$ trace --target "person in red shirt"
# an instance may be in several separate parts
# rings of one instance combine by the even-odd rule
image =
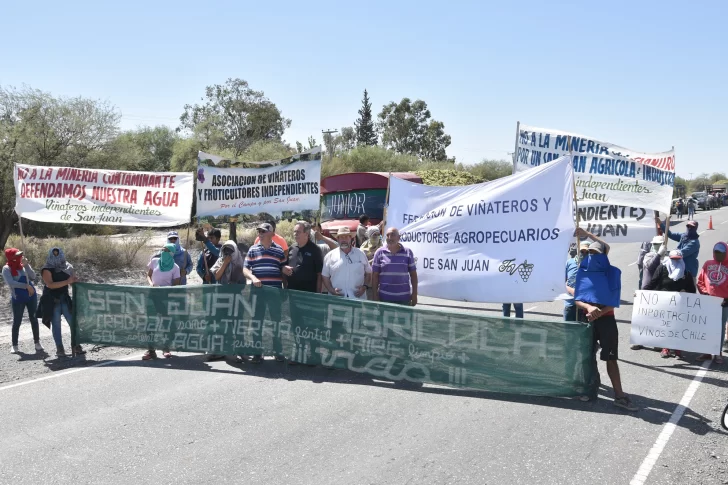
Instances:
[[[700,294],[703,294],[723,298],[721,323],[722,325],[721,336],[724,344],[728,339],[726,336],[726,322],[728,319],[728,267],[726,259],[726,255],[728,252],[728,244],[720,242],[713,247],[713,259],[705,262],[698,276],[697,286]],[[697,358],[698,362],[713,359],[716,364],[723,364],[722,351],[720,355],[712,356],[708,354],[703,354]]]

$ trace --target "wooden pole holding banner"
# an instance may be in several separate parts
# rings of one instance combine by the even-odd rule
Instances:
[[[575,239],[577,254],[577,260],[579,263],[581,258],[580,247],[580,240],[578,234],[580,219],[578,208],[578,201],[577,197],[575,179],[575,175],[573,167],[573,160],[572,163],[572,175],[573,197],[576,229],[575,234]],[[567,146],[569,150],[569,156],[572,156],[571,140],[571,136],[569,134],[567,137]]]
[[[381,231],[383,234],[386,230],[388,209],[390,194],[391,176],[392,176],[390,171],[388,174],[388,182],[386,194],[385,199],[385,204],[383,212],[383,217],[381,222],[382,226]]]
[[[668,209],[667,217],[665,221],[665,228],[663,236],[664,236],[664,244],[667,251],[668,242],[669,238],[668,237],[670,223],[671,215],[671,207],[672,203],[671,202],[670,209]],[[674,152],[674,146],[671,147],[672,151]]]
[[[24,253],[26,252],[26,247],[25,243],[24,234],[22,226],[22,217],[18,216],[19,218],[18,223],[19,227],[19,231],[21,239],[21,248]]]
[[[517,167],[518,145],[520,133],[520,121],[517,121],[516,137],[513,158],[513,163],[512,174],[515,174],[517,171]]]

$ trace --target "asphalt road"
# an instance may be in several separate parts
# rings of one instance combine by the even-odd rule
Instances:
[[[75,364],[46,361],[23,380],[0,383],[0,484],[107,483],[175,483],[258,482],[311,484],[452,483],[537,483],[541,484],[630,483],[661,435],[657,449],[662,449],[645,483],[728,484],[728,434],[720,429],[719,415],[728,400],[728,365],[712,365],[694,391],[694,395],[670,437],[667,424],[700,369],[691,353],[684,360],[662,359],[656,351],[629,351],[630,303],[617,310],[620,329],[620,364],[624,389],[642,409],[632,414],[614,407],[606,371],[601,367],[603,385],[599,401],[584,403],[577,400],[512,396],[425,386],[421,388],[394,385],[350,373],[267,362],[261,366],[237,368],[224,362],[206,363],[201,356],[181,354],[168,361],[142,362],[137,351],[127,351],[133,359],[114,361],[102,352],[88,355],[83,367],[61,370]],[[623,269],[623,299],[630,300],[637,281],[637,244],[613,246],[610,261]],[[701,234],[701,261],[709,257],[715,241],[728,239],[728,209],[697,214],[701,232],[706,230],[708,215],[712,215],[715,229]],[[538,318],[559,320],[560,302],[526,304],[527,313]],[[18,357],[7,354],[3,343],[0,366],[19,366]],[[461,303],[421,298],[423,304],[462,307]],[[488,313],[501,312],[498,305],[473,305]],[[22,346],[30,337],[25,326]],[[87,367],[104,361],[109,365]]]

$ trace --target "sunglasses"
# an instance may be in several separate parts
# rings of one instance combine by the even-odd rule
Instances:
[[[171,237],[167,239],[170,241],[178,241],[178,238],[176,237]]]
[[[263,229],[257,229],[257,231],[259,234],[263,234],[269,232]]]

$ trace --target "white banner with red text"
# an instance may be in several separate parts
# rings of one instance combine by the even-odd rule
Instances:
[[[675,174],[675,157],[674,150],[660,153],[646,153],[638,152],[578,134],[549,129],[539,128],[519,124],[514,171],[518,172],[538,167],[566,155],[571,155],[575,174],[576,194],[579,203],[587,202],[643,208],[668,213],[671,205]]]
[[[20,216],[30,220],[44,222],[111,225],[168,227],[190,223],[193,195],[194,178],[191,173],[117,171],[64,167],[49,167],[15,164],[14,171],[14,182],[16,194],[15,212]]]
[[[399,228],[402,244],[412,250],[417,260],[419,295],[463,301],[503,303],[516,303],[552,300],[565,292],[564,266],[575,229],[572,209],[573,189],[573,174],[569,156],[534,169],[486,183],[460,187],[435,187],[412,183],[391,176],[387,225]]]
[[[233,216],[241,214],[257,214],[263,212],[275,214],[285,211],[318,210],[320,203],[320,187],[321,160],[310,160],[264,168],[219,168],[211,166],[198,165],[197,182],[197,216]]]

